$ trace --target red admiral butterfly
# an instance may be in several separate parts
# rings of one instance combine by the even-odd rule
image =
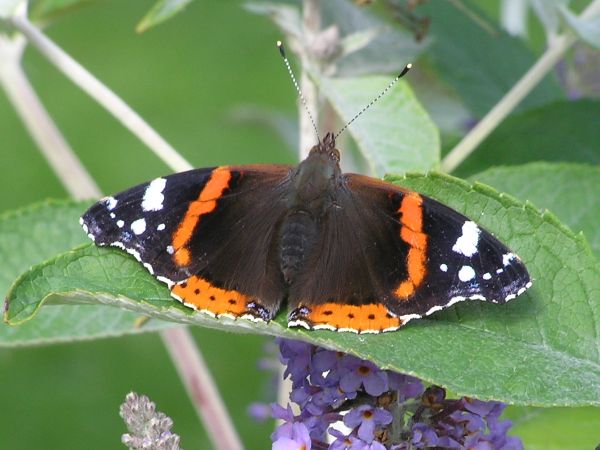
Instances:
[[[324,140],[312,148],[308,157],[296,167],[279,165],[224,166],[190,171],[159,178],[102,200],[87,211],[80,220],[84,229],[96,244],[117,246],[134,255],[155,276],[170,287],[172,295],[186,305],[217,317],[225,316],[267,321],[273,318],[285,300],[289,304],[289,326],[367,333],[396,330],[411,319],[419,318],[468,298],[504,303],[523,293],[532,283],[522,261],[503,244],[468,218],[434,200],[412,191],[367,176],[341,173],[334,135],[328,133]]]
[[[288,326],[366,333],[396,330],[410,320],[428,315],[463,300],[476,299],[505,304],[532,286],[527,270],[519,258],[489,233],[461,214],[421,194],[366,176],[342,173],[339,165],[340,153],[335,147],[335,136],[330,133],[311,150],[307,158],[296,167],[281,165],[226,166],[193,170],[159,178],[102,200],[90,208],[81,219],[84,230],[97,245],[117,246],[134,255],[156,278],[169,286],[172,296],[188,306],[215,316],[241,317],[257,321],[271,321],[285,300],[290,309]],[[381,96],[410,69],[409,64],[377,98],[343,127],[342,131]],[[294,84],[304,102],[281,43],[277,44]]]

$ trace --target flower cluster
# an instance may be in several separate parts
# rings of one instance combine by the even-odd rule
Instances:
[[[518,450],[523,448],[519,438],[506,436],[511,421],[499,419],[504,405],[497,402],[485,402],[467,398],[453,400],[445,398],[445,391],[435,385],[427,388],[416,378],[380,369],[372,363],[344,353],[332,351],[301,342],[281,339],[279,343],[282,363],[286,366],[285,376],[290,377],[292,384],[290,400],[297,405],[299,413],[295,414],[291,406],[272,405],[272,415],[283,422],[272,435],[274,450],[325,450],[402,450],[426,448],[468,449],[481,450]]]
[[[126,395],[125,401],[120,408],[120,415],[124,420],[129,433],[122,435],[122,443],[131,449],[164,450],[181,450],[179,445],[180,439],[178,435],[171,432],[171,428],[173,424],[172,420],[163,413],[156,411],[156,405],[145,396],[132,392]]]

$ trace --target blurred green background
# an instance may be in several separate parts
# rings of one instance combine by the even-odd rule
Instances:
[[[254,126],[235,123],[230,114],[237,105],[252,104],[295,113],[295,95],[274,43],[281,37],[267,20],[246,12],[238,1],[194,1],[183,14],[141,35],[133,29],[152,5],[152,1],[110,1],[96,2],[62,18],[45,30],[50,37],[131,105],[194,165],[199,167],[230,163],[293,162],[295,157],[273,134]],[[119,437],[125,430],[117,409],[128,390],[146,394],[175,421],[174,431],[183,436],[183,448],[211,448],[158,335],[146,334],[136,336],[35,348],[0,349],[0,449],[95,449],[122,448]],[[51,115],[104,192],[114,192],[171,171],[134,137],[34,51],[27,50],[24,67]],[[216,378],[224,398],[247,448],[269,448],[271,424],[256,425],[246,414],[248,403],[274,395],[270,379],[255,367],[266,338],[194,329],[194,333]],[[51,197],[62,198],[66,195],[0,89],[0,137],[4,170],[0,182],[0,210],[4,211]]]

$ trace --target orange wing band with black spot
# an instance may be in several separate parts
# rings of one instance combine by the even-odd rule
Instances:
[[[227,290],[216,287],[206,280],[198,276],[192,276],[186,282],[172,286],[172,294],[186,305],[198,310],[206,312],[216,316],[223,315],[230,315],[234,317],[238,317],[248,313],[251,314],[252,307],[251,302],[249,297],[234,290]]]
[[[401,320],[395,316],[382,304],[351,305],[340,303],[326,303],[320,305],[308,307],[304,306],[299,307],[290,316],[290,323],[293,325],[301,325],[310,328],[323,328],[332,329],[351,330],[361,333],[377,333],[385,331],[392,331],[397,329],[403,324]]]

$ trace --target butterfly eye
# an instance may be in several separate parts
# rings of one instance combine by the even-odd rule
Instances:
[[[334,148],[335,149],[332,149],[330,153],[330,157],[331,157],[337,161],[335,162],[339,162],[340,160],[340,153],[338,149]]]

